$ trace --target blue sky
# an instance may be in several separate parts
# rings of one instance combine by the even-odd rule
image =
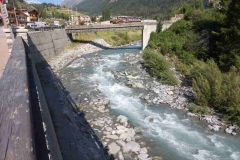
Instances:
[[[39,1],[41,3],[45,2],[48,3],[59,4],[63,1],[61,0],[36,0]]]

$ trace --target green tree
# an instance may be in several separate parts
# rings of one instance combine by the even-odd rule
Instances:
[[[102,11],[102,21],[105,21],[110,20],[110,10],[108,9],[106,9]]]
[[[223,8],[222,13],[225,14],[226,12],[226,16],[223,21],[220,35],[220,39],[218,43],[219,53],[219,57],[220,65],[223,70],[227,71],[229,70],[231,66],[237,66],[239,62],[240,50],[240,1],[238,0],[234,0],[230,1],[229,6],[228,4],[229,0],[222,0]]]
[[[162,22],[158,22],[157,29],[157,33],[158,33],[162,31]]]

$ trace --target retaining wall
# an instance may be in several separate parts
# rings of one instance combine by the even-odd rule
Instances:
[[[64,30],[53,30],[55,31],[40,32],[28,33],[27,38],[28,36],[28,40],[27,40],[31,54],[37,64],[43,61],[44,59],[47,60],[61,53],[67,45],[71,42]]]

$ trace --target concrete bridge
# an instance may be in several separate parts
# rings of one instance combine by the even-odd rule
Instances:
[[[74,33],[87,32],[92,32],[109,31],[126,30],[142,30],[142,49],[144,50],[147,45],[150,38],[150,34],[153,32],[156,32],[157,27],[157,23],[142,23],[138,24],[120,24],[102,25],[97,25],[79,26],[71,26],[66,28],[65,30],[68,35],[71,38],[69,39],[73,39],[73,35]]]

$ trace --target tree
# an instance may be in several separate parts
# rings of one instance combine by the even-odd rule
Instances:
[[[222,0],[222,13],[225,14],[226,12],[226,16],[222,23],[222,26],[219,40],[218,44],[219,52],[219,56],[220,66],[223,70],[227,71],[229,70],[231,66],[238,66],[240,53],[240,16],[239,18],[240,12],[240,1],[238,0],[234,0],[230,1],[229,5],[227,7],[229,0]]]
[[[162,31],[162,22],[158,22],[157,29],[157,33],[158,33]]]
[[[41,16],[43,19],[47,18],[47,14],[45,10],[41,12]]]
[[[96,16],[91,16],[91,20],[92,22],[96,22]]]
[[[106,9],[102,11],[102,21],[105,21],[110,20],[110,10],[108,9]]]

